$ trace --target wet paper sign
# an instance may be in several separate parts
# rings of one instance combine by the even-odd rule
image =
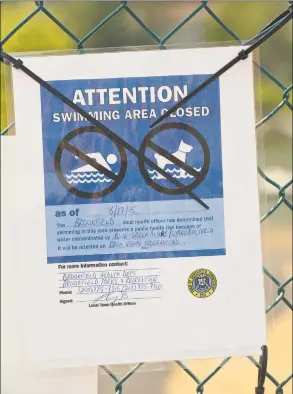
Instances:
[[[24,353],[28,363],[45,366],[91,365],[258,354],[265,341],[265,325],[260,240],[255,143],[252,57],[242,61],[153,128],[149,126],[237,54],[237,47],[226,48],[154,50],[129,52],[23,58],[24,64],[99,122],[94,124],[51,93],[17,70],[13,72],[14,97],[18,148],[18,183],[20,190],[17,209],[21,218],[15,233],[18,244],[18,260],[21,279],[20,293],[23,304]],[[26,92],[30,92],[30,100],[26,99]]]

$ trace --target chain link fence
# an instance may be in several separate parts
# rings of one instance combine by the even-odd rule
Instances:
[[[110,11],[103,3],[95,3],[96,10],[100,7],[104,7],[104,17],[82,36],[77,35],[68,16],[64,19],[59,16],[60,12],[54,13],[56,6],[51,11],[51,4],[40,1],[35,1],[29,14],[4,33],[1,28],[1,50],[9,52],[9,42],[34,20],[42,15],[49,19],[71,40],[75,48],[82,51],[93,36],[107,34],[106,25],[111,23],[125,13],[131,17],[134,23],[148,35],[147,43],[156,45],[160,48],[164,48],[180,30],[191,21],[198,21],[201,26],[204,13],[204,21],[209,18],[227,32],[227,37],[239,44],[243,43],[242,38],[238,36],[214,10],[214,2],[204,1],[188,5],[188,14],[166,33],[160,36],[135,10],[135,3],[126,1],[112,2]],[[269,122],[273,120],[280,111],[292,111],[292,85],[282,82],[282,75],[277,77],[262,65],[256,64],[262,74],[278,92],[279,103],[266,113],[256,124],[257,132]],[[286,215],[291,217],[292,203],[289,193],[293,180],[289,179],[282,184],[266,174],[265,169],[258,167],[259,177],[273,188],[275,200],[265,211],[260,220],[263,225],[282,208],[288,209]],[[290,296],[293,277],[291,271],[284,281],[273,273],[270,266],[264,266],[263,270],[266,278],[266,282],[271,281],[275,286],[275,291],[273,299],[267,307],[266,313],[273,314],[282,304],[292,312],[292,300]],[[223,360],[209,373],[205,376],[198,377],[196,370],[179,361],[174,361],[194,384],[194,393],[207,394],[212,393],[209,389],[209,383],[216,376],[231,362],[231,357]],[[111,392],[101,394],[119,394],[126,393],[129,381],[133,378],[137,371],[143,368],[143,363],[134,366],[123,376],[113,373],[110,366],[104,366],[100,368],[112,379],[112,387]],[[292,382],[292,371],[283,371],[282,376],[275,376],[273,371],[269,368],[266,374],[269,392],[279,394],[289,393]],[[2,128],[1,136],[13,134],[13,121]],[[248,357],[249,361],[255,366],[255,383],[257,380],[257,371],[259,364],[255,358]],[[153,7],[155,19],[159,16],[155,14],[157,3],[149,4],[143,3],[140,9]],[[36,45],[28,50],[45,50],[40,39]],[[15,52],[21,52],[25,49],[21,44],[13,46]],[[180,16],[179,8],[184,4],[178,2],[173,8]],[[51,34],[49,30],[42,31],[41,37]],[[176,393],[183,393],[185,389],[179,386]],[[271,352],[269,347],[269,358],[272,359],[276,356]],[[85,2],[76,6],[86,7],[90,4]],[[262,91],[262,101],[266,99],[266,91]],[[263,26],[261,26],[259,35],[252,38],[261,37]],[[5,105],[5,95],[1,102],[3,108]],[[288,5],[285,1],[282,9],[286,9]],[[164,3],[160,3],[160,10],[164,7]],[[135,45],[133,38],[129,45]],[[276,146],[276,155],[280,154]],[[255,392],[252,386],[250,393]],[[123,30],[118,34],[123,36]],[[141,392],[136,388],[135,393]],[[263,2],[263,9],[267,6]],[[251,7],[249,2],[246,7]],[[163,13],[158,17],[163,18]],[[163,393],[163,388],[158,391]],[[266,25],[271,21],[267,20]],[[56,49],[60,49],[57,44]],[[292,137],[292,128],[290,132]]]

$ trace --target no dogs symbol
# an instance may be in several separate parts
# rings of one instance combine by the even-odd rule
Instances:
[[[210,164],[210,151],[207,143],[203,136],[194,128],[188,125],[181,123],[173,122],[158,126],[154,129],[144,138],[139,151],[140,154],[146,156],[150,159],[163,171],[179,181],[183,187],[177,187],[161,173],[153,169],[142,160],[139,160],[139,168],[142,175],[146,182],[154,189],[162,193],[172,195],[179,195],[191,191],[202,183],[209,170]]]

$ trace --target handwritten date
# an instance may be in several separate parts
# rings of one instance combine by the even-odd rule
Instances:
[[[120,204],[114,204],[116,205],[112,205],[108,208],[109,214],[110,216],[114,217],[118,216],[122,216],[126,217],[128,215],[132,215],[136,214],[136,206],[134,205],[126,205],[121,207]]]

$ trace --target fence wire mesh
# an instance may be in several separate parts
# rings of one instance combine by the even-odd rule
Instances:
[[[72,41],[68,48],[76,48],[82,51],[95,35],[108,34],[103,28],[113,20],[126,13],[130,16],[135,24],[146,33],[149,39],[145,38],[143,43],[155,44],[160,48],[164,48],[180,30],[191,21],[195,21],[209,18],[217,24],[227,33],[227,37],[239,44],[243,43],[242,39],[228,24],[221,13],[220,17],[214,9],[214,3],[210,1],[205,1],[189,4],[187,15],[172,28],[160,36],[144,19],[144,7],[148,9],[147,15],[151,15],[155,18],[164,19],[163,10],[167,3],[160,3],[160,15],[155,15],[157,4],[140,3],[139,14],[135,9],[135,3],[127,1],[117,2],[112,2],[110,6],[96,1],[94,7],[91,3],[90,13],[94,10],[98,13],[99,7],[103,9],[101,20],[82,35],[77,35],[68,13],[66,18],[59,16],[62,14],[56,5],[52,5],[43,1],[36,1],[29,4],[30,9],[27,15],[22,18],[5,32],[1,25],[1,50],[8,52],[13,48],[14,52],[37,50],[39,51],[47,49],[46,45],[42,46],[42,39],[50,34],[50,30],[42,28],[38,31],[39,37],[34,45],[23,45],[23,40],[15,41],[11,49],[8,44],[28,25],[41,16],[46,17]],[[263,225],[282,208],[287,208],[286,216],[291,216],[292,209],[291,190],[293,181],[292,176],[283,183],[268,175],[264,169],[259,166],[258,170],[260,178],[274,189],[274,196],[275,200],[266,210],[260,219]],[[262,74],[274,87],[278,91],[279,103],[266,113],[256,124],[257,133],[281,111],[292,111],[293,107],[291,102],[292,84],[284,83],[281,76],[275,74],[261,64],[256,64]],[[263,267],[265,278],[275,285],[275,295],[267,307],[266,312],[272,314],[282,304],[292,312],[292,300],[290,296],[293,277],[291,271],[284,280],[274,273],[270,265]],[[194,384],[194,393],[210,393],[209,388],[210,381],[223,370],[232,358],[228,358],[221,361],[211,372],[200,378],[192,368],[179,361],[173,361]],[[112,371],[110,366],[100,367],[113,382],[111,394],[120,394],[125,393],[125,388],[129,382],[144,364],[140,363],[134,366],[123,376]],[[266,374],[269,393],[283,394],[291,392],[292,378],[292,371],[282,371],[281,376],[276,376],[269,368]],[[1,136],[13,134],[14,123],[2,125]],[[183,4],[178,2],[172,9],[180,15]],[[259,363],[254,357],[247,357],[250,362],[259,369]],[[264,26],[260,26],[259,32],[253,39],[261,37]],[[83,2],[74,7],[89,7],[89,3]],[[138,43],[132,37],[128,45],[134,45]],[[5,108],[5,94],[1,99],[1,106]],[[269,358],[272,359],[278,355],[270,352],[269,345]],[[262,101],[266,99],[267,92],[262,90]],[[284,11],[289,5],[285,1],[282,5]],[[265,9],[266,5],[264,2],[257,10]],[[280,46],[282,46],[280,35],[276,34]],[[116,46],[115,39],[107,46]],[[71,6],[67,3],[62,5],[63,9]],[[277,152],[278,145],[275,152],[279,158],[281,152]],[[184,392],[180,386],[176,392]],[[119,30],[119,36],[123,35],[124,31]],[[1,11],[3,11],[3,6],[5,2],[1,2]],[[292,128],[289,132],[290,138],[292,138]],[[291,62],[289,52],[288,57],[287,61]],[[2,12],[1,17],[2,24],[4,16]],[[57,45],[53,49],[62,49]],[[136,388],[135,392],[139,394],[140,390]],[[255,392],[252,386],[250,393]],[[251,3],[247,3],[247,7],[251,7]],[[271,21],[267,19],[265,26]],[[288,336],[288,350],[290,345]],[[112,23],[111,28],[116,28]],[[160,394],[164,389],[159,389]],[[155,11],[153,15],[151,8]],[[197,25],[193,24],[195,30]],[[245,23],[250,24],[246,19]],[[26,34],[23,39],[27,39]]]

